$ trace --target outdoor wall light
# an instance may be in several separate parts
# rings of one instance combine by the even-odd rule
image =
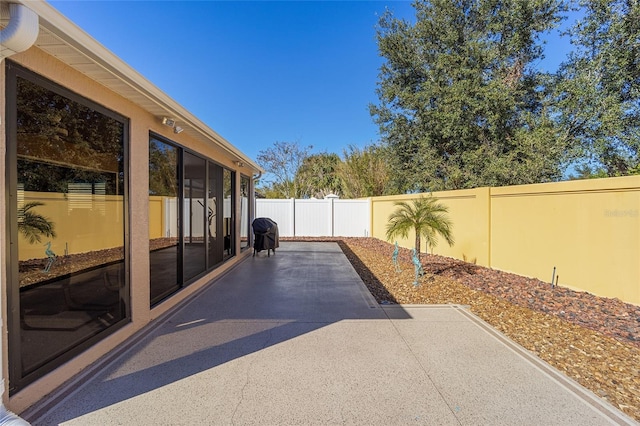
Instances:
[[[182,132],[185,129],[181,128],[183,127],[178,126],[174,127],[174,133],[178,134]]]
[[[163,117],[162,120],[162,124],[170,127],[174,127],[176,123],[175,124],[175,119],[170,118],[166,117]]]
[[[244,167],[244,163],[240,161],[236,161],[233,163],[239,167]]]

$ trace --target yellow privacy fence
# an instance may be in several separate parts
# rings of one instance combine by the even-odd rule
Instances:
[[[24,191],[18,193],[18,234],[19,260],[47,258],[45,251],[49,242],[50,248],[56,255],[75,254],[124,246],[124,219],[123,196],[86,193],[48,193]],[[37,222],[46,222],[52,225],[55,237],[48,236],[36,230],[38,226],[29,225],[35,216]],[[30,240],[28,235],[37,234],[40,241]]]
[[[453,223],[454,246],[450,247],[444,241],[438,244],[433,253],[460,259],[475,260],[477,264],[540,279],[550,283],[555,272],[559,285],[640,305],[640,176],[560,182],[553,183],[439,192],[434,193],[449,209],[449,216]],[[372,198],[371,236],[384,240],[388,216],[394,209],[394,202],[416,198],[419,194]],[[402,247],[412,247],[414,239],[411,234],[407,240],[397,240]]]
[[[448,207],[453,226],[454,245],[450,247],[442,240],[433,253],[474,262],[481,265],[551,282],[554,271],[559,285],[640,305],[640,176],[574,181],[519,186],[482,188],[434,193]],[[78,195],[54,193],[25,192],[19,195],[19,204],[37,201],[43,204],[31,209],[55,224],[56,238],[43,237],[40,243],[29,243],[21,234],[19,244],[19,260],[45,258],[46,243],[51,241],[55,254],[71,254],[122,246],[124,227],[122,196]],[[177,200],[164,197],[149,197],[149,237],[156,238],[177,235],[176,218],[170,216]],[[384,240],[388,218],[393,210],[395,202],[415,198],[418,194],[371,198],[371,236]],[[407,239],[397,241],[401,246],[411,248],[414,240],[413,234]]]

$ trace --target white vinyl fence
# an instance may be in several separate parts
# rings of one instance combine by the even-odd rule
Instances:
[[[370,200],[343,200],[329,198],[331,199],[256,199],[255,217],[268,217],[277,223],[280,237],[366,237],[370,235]]]

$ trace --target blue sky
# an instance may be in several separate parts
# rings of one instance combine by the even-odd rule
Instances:
[[[68,1],[49,1],[55,8],[251,158],[277,141],[297,141],[302,146],[313,145],[313,152],[334,152],[340,155],[349,144],[361,147],[379,140],[378,129],[369,115],[368,104],[378,102],[375,91],[379,68],[383,60],[378,54],[375,36],[375,26],[380,16],[388,7],[397,17],[413,18],[413,9],[408,1]],[[568,41],[551,35],[546,52],[547,59],[538,65],[552,71],[564,59],[569,47]]]

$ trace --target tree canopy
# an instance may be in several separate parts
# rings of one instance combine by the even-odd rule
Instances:
[[[296,143],[277,142],[271,147],[259,152],[258,163],[268,172],[274,175],[275,179],[264,181],[259,189],[266,198],[322,198],[332,193],[345,198],[357,198],[390,194],[390,187],[389,183],[390,177],[385,151],[381,146],[371,145],[361,148],[351,145],[343,151],[343,159],[334,153],[309,153],[311,147],[303,149]]]
[[[545,92],[541,89],[544,76],[532,66],[543,54],[541,35],[558,24],[565,6],[561,1],[551,0],[526,1],[516,0],[459,0],[414,1],[417,21],[413,24],[387,13],[380,18],[377,35],[380,54],[386,59],[380,70],[378,88],[379,104],[370,106],[371,114],[378,125],[384,142],[390,149],[396,192],[453,189],[549,181],[560,177],[560,158],[565,150],[555,132],[553,123],[543,118]]]
[[[276,171],[282,175],[269,189],[271,194],[309,197],[331,191],[353,198],[389,194],[548,182],[576,176],[582,178],[640,174],[640,1],[629,0],[414,0],[415,20],[398,19],[389,11],[381,16],[376,29],[378,49],[384,60],[379,72],[377,88],[378,102],[369,106],[371,116],[379,128],[380,142],[363,148],[348,146],[341,159],[334,154],[318,154],[308,158],[310,150],[302,150],[298,163],[287,160],[288,151],[276,144],[284,163],[262,153],[259,162],[268,171]],[[539,67],[544,55],[545,37],[558,26],[572,8],[579,17],[563,35],[570,38],[573,49],[555,73],[545,72]]]
[[[324,198],[324,196],[331,194],[342,195],[342,182],[338,172],[341,162],[340,157],[334,153],[321,153],[311,155],[305,158],[296,173],[295,178],[299,188],[299,196],[303,198]]]
[[[583,177],[596,176],[601,177],[640,173],[640,12],[639,1],[615,0],[591,0],[579,2],[585,16],[568,31],[575,48],[556,74],[555,102],[554,110],[562,130],[562,134],[571,149],[579,175]]]
[[[390,178],[389,168],[386,159],[386,154],[384,148],[378,145],[371,145],[361,148],[351,145],[347,149],[343,150],[343,160],[339,169],[339,175],[342,181],[343,195],[348,198],[359,198],[384,195],[388,194]]]
[[[292,142],[276,141],[274,145],[258,152],[257,163],[271,176],[263,179],[269,186],[266,188],[272,198],[294,198],[300,196],[300,189],[299,184],[295,178],[297,173],[304,161],[309,155],[312,146],[302,147],[299,142]]]

